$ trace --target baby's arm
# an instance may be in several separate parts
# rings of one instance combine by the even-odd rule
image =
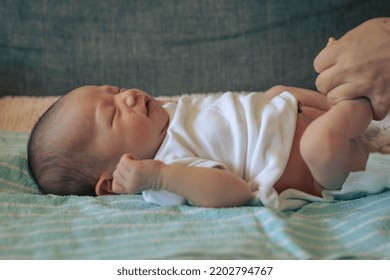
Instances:
[[[246,203],[250,199],[251,191],[247,183],[236,175],[226,171],[214,168],[206,168],[177,165],[167,165],[160,161],[156,160],[136,160],[129,155],[123,155],[114,173],[114,178],[112,188],[115,193],[125,193],[136,194],[148,189],[159,190],[165,190],[182,196],[196,205],[204,207],[225,207],[240,206]]]
[[[339,189],[351,171],[364,170],[368,155],[367,147],[361,141],[356,138],[364,132],[370,123],[373,117],[371,106],[368,99],[362,98],[360,99],[342,101],[337,104],[310,124],[305,131],[301,139],[300,148],[302,156],[309,168],[315,180],[323,187],[329,189]]]
[[[287,91],[294,95],[297,100],[302,103],[306,106],[312,107],[323,111],[327,111],[332,107],[328,101],[325,96],[324,96],[318,92],[306,89],[294,87],[285,86],[281,85],[277,85],[269,89],[263,93],[264,97],[270,99],[276,96],[281,94],[282,92]]]

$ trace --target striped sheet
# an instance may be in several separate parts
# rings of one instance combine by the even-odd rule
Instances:
[[[210,209],[187,206],[161,207],[145,203],[141,196],[130,195],[97,197],[99,198],[70,196],[66,197],[40,195],[35,184],[26,173],[25,148],[28,134],[2,131],[0,135],[0,259],[351,259],[390,259],[390,192],[357,199],[330,204],[322,203],[313,203],[297,211],[278,213],[262,207],[245,207],[222,209]]]

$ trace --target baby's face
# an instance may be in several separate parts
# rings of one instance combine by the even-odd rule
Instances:
[[[111,156],[114,161],[119,160],[120,156],[125,153],[129,153],[141,159],[153,158],[165,137],[169,121],[168,113],[162,108],[162,103],[143,91],[138,89],[122,89],[112,86],[87,86],[76,89],[67,95],[62,108],[60,126],[69,137],[76,137],[86,131],[90,131],[91,136],[92,152],[101,153]]]

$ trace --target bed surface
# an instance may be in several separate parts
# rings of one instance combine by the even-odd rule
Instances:
[[[297,211],[275,212],[263,207],[245,207],[221,209],[211,209],[187,206],[162,207],[145,203],[141,196],[133,195],[109,196],[93,198],[89,197],[41,195],[26,170],[26,145],[32,121],[36,117],[58,97],[41,98],[21,97],[17,102],[12,98],[0,98],[0,259],[390,259],[390,192],[334,203],[312,203]],[[13,118],[18,118],[20,127],[14,123]],[[27,115],[24,105],[31,109]],[[6,115],[4,108],[8,108]]]

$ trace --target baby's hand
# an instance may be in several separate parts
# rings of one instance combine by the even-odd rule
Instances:
[[[160,175],[162,168],[164,165],[161,161],[155,160],[140,160],[129,154],[124,154],[121,158],[113,175],[112,189],[114,193],[121,194],[136,194],[148,189],[152,189],[156,190],[160,188],[161,182],[159,182]]]

